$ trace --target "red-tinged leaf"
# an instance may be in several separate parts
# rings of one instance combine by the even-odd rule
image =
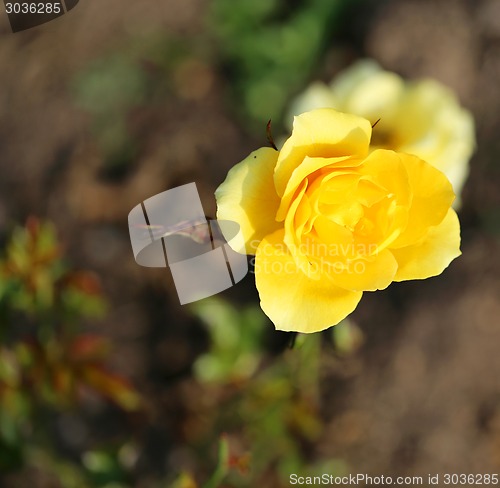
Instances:
[[[40,222],[38,218],[34,216],[29,216],[27,219],[25,226],[32,240],[36,240],[40,230]]]
[[[33,257],[32,266],[45,266],[51,263],[61,257],[63,253],[62,251],[62,247],[56,244],[53,248],[37,255]]]
[[[80,377],[85,384],[96,392],[107,398],[126,410],[131,411],[138,410],[142,402],[140,396],[129,382],[124,378],[107,370],[103,366],[92,365],[82,369]]]
[[[54,370],[52,374],[53,378],[53,384],[54,390],[57,395],[65,400],[73,400],[74,392],[74,384],[72,371],[63,366],[55,370]]]
[[[66,284],[75,288],[85,294],[95,296],[102,296],[102,287],[99,278],[95,273],[83,271],[75,272],[68,275],[66,279]]]
[[[237,470],[241,473],[240,474],[244,475],[248,474],[250,466],[251,457],[249,453],[246,453],[240,456],[231,455],[229,459],[229,467]]]
[[[93,360],[101,360],[105,358],[110,351],[110,344],[108,340],[102,337],[94,335],[82,335],[75,339],[69,346],[68,355],[70,361],[75,362],[85,362]]]

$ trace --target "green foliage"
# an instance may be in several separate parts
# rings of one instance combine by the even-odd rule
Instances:
[[[204,384],[210,396],[220,397],[211,432],[227,432],[220,442],[225,442],[223,455],[219,454],[219,466],[214,473],[226,473],[220,478],[233,487],[257,486],[271,476],[276,480],[276,486],[288,486],[288,477],[291,472],[310,473],[318,472],[328,464],[329,472],[341,473],[344,465],[339,461],[309,461],[307,446],[312,446],[321,434],[324,426],[319,413],[319,388],[321,345],[321,335],[299,335],[293,349],[288,350],[278,357],[270,358],[263,351],[264,334],[269,323],[258,306],[239,309],[217,297],[201,301],[193,305],[191,310],[207,324],[211,339],[211,347],[195,364],[195,374]],[[199,486],[189,473],[183,473],[177,480],[175,487],[195,488]],[[231,449],[232,438],[245,447],[244,451]],[[203,448],[213,443],[213,438],[209,435]],[[228,460],[222,464],[221,459]]]
[[[213,474],[206,484],[203,485],[203,488],[218,488],[222,482],[223,482],[229,471],[229,465],[230,461],[229,454],[229,445],[227,440],[225,436],[222,436],[219,442],[218,459],[218,463],[216,468]]]
[[[57,456],[49,450],[34,446],[29,447],[26,454],[27,462],[31,467],[44,473],[44,475],[58,480],[59,484],[54,481],[54,486],[60,486],[64,488],[128,488],[130,484],[127,479],[127,472],[128,468],[124,453],[131,448],[131,444],[126,444],[120,448],[112,448],[87,451],[82,455],[82,464],[83,468]]]
[[[294,9],[286,2],[278,0],[242,0],[236,3],[230,0],[213,0],[210,20],[210,26],[219,42],[219,48],[223,55],[225,61],[231,69],[237,97],[242,103],[243,115],[250,118],[260,127],[270,118],[279,120],[288,99],[295,92],[307,81],[337,24],[341,10],[345,3],[341,0],[314,0],[298,3]]]
[[[120,453],[120,449],[112,449],[102,450],[87,451],[83,456],[83,464],[88,474],[88,477],[93,486],[103,487],[107,486],[117,488],[125,487],[127,481],[126,470],[121,459]]]
[[[71,270],[62,260],[62,249],[57,241],[53,225],[30,218],[25,227],[15,228],[0,261],[0,333],[2,341],[0,348],[0,469],[5,471],[19,468],[26,460],[27,450],[33,447],[33,442],[41,442],[47,449],[51,448],[44,433],[44,419],[47,412],[77,406],[82,389],[102,395],[127,410],[136,410],[140,403],[138,395],[125,379],[109,371],[105,365],[110,349],[109,344],[101,337],[80,333],[78,326],[81,318],[101,316],[106,309],[99,281],[95,275],[88,272]]]
[[[70,272],[61,259],[62,251],[57,242],[53,226],[49,224],[40,225],[36,219],[30,219],[25,227],[16,227],[6,248],[5,256],[0,262],[0,334],[4,337],[8,334],[12,325],[7,321],[13,311],[22,312],[32,319],[38,322],[55,324],[60,321],[73,319],[77,316],[100,316],[104,311],[104,303],[101,296],[99,283],[94,274],[82,272]]]
[[[262,345],[262,338],[266,321],[265,317],[260,310],[254,307],[248,307],[240,310],[216,297],[196,302],[192,306],[192,310],[209,328],[212,343],[209,351],[198,358],[194,366],[195,375],[203,382],[231,382],[246,379],[254,373],[259,363]]]
[[[331,337],[337,353],[341,356],[347,356],[357,351],[363,343],[364,339],[363,333],[356,324],[356,323],[349,318],[345,318],[341,323],[331,328]]]
[[[285,484],[287,475],[291,472],[300,472],[308,464],[302,446],[316,439],[321,432],[322,422],[319,416],[318,378],[320,335],[300,337],[294,349],[288,351],[271,366],[262,370],[248,386],[236,407],[240,418],[245,419],[244,429],[251,446],[251,470],[256,482],[272,468],[282,479]]]

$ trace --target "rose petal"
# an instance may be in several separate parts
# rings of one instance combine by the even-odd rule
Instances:
[[[315,109],[328,107],[333,108],[338,107],[339,101],[333,93],[330,87],[322,82],[314,82],[293,101],[285,117],[285,121],[286,127],[290,130],[292,129],[294,116]]]
[[[345,169],[353,168],[362,164],[362,159],[346,157],[332,158],[320,158],[322,157],[313,158],[306,156],[301,165],[294,170],[287,185],[281,200],[280,206],[276,216],[276,220],[280,221],[285,219],[290,208],[291,203],[295,196],[300,185],[306,178],[310,177],[313,173],[318,172],[311,180],[316,185],[337,175],[349,174],[353,172]],[[327,171],[324,175],[319,175],[319,170]]]
[[[393,194],[399,205],[409,206],[412,198],[412,189],[409,181],[408,170],[402,158],[403,155],[397,153],[391,150],[381,149],[377,149],[368,156],[359,167],[359,172],[381,187],[385,189],[388,194]]]
[[[225,180],[218,188],[215,193],[217,204],[217,218],[221,220],[228,220],[237,222],[240,226],[245,243],[246,249],[234,249],[238,252],[250,254],[254,254],[261,239],[284,225],[275,221],[276,214],[280,201],[274,187],[273,178],[273,172],[278,156],[278,152],[271,148],[260,148],[252,153],[244,160],[230,170]]]
[[[368,119],[373,123],[380,118],[380,126],[374,131],[381,130],[391,125],[398,104],[404,92],[404,81],[397,74],[384,71],[378,73],[374,74],[368,79],[362,81],[352,89],[347,99],[345,99],[342,106],[346,111],[360,115]]]
[[[398,124],[401,141],[400,151],[418,155],[421,158],[445,173],[452,184],[455,192],[458,196],[469,172],[468,162],[475,148],[474,120],[471,114],[460,106],[455,94],[444,86],[432,80],[422,80],[413,83],[408,87],[405,102],[401,104],[398,120]]]
[[[346,290],[336,286],[325,276],[319,280],[311,280],[298,269],[283,240],[284,232],[280,230],[263,239],[257,250],[255,267],[256,283],[261,301],[261,307],[279,330],[294,331],[308,333],[320,331],[338,323],[355,309],[361,298],[363,292]]]
[[[323,108],[304,113],[295,117],[292,134],[285,143],[280,153],[276,167],[274,177],[276,189],[279,195],[283,196],[294,170],[300,166],[306,156],[328,158],[351,156],[364,157],[368,152],[371,133],[370,121],[354,115],[341,113],[333,109]]]
[[[457,257],[461,254],[460,249],[460,227],[458,217],[454,210],[449,209],[445,218],[439,225],[431,228],[423,241],[419,244],[398,249],[391,250],[398,263],[398,270],[393,281],[399,281],[419,279],[423,279],[438,275]]]
[[[337,269],[334,268],[330,273],[333,283],[343,288],[360,291],[372,291],[384,289],[392,282],[398,268],[398,264],[392,253],[387,250],[380,251],[380,253],[351,261],[346,265],[342,266],[342,260],[337,261],[339,265]],[[369,246],[366,250],[366,254],[370,253]]]
[[[429,227],[439,224],[445,217],[455,197],[451,183],[441,171],[415,156],[406,154],[399,154],[400,158],[406,168],[413,197],[409,211],[407,228],[389,247],[398,248],[412,245],[425,235]]]

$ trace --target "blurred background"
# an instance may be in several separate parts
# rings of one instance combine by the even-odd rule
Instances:
[[[42,26],[12,35],[5,15],[0,16],[0,432],[0,487],[165,487],[192,488],[289,486],[289,475],[369,473],[376,475],[425,475],[429,473],[496,473],[500,468],[500,126],[500,3],[496,0],[140,0],[82,0],[72,12]],[[450,87],[476,120],[477,146],[461,199],[462,255],[442,275],[426,281],[394,284],[384,291],[366,294],[351,318],[325,333],[296,338],[277,332],[259,308],[253,274],[224,293],[188,306],[180,306],[169,270],[141,268],[133,261],[126,216],[136,204],[161,191],[195,180],[208,216],[215,216],[214,191],[229,169],[253,150],[266,144],[266,122],[272,117],[274,134],[283,133],[287,104],[313,80],[328,81],[341,70],[364,56],[407,78],[431,77]]]

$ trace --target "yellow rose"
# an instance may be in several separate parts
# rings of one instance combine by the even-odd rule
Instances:
[[[452,186],[443,173],[416,156],[384,149],[370,151],[371,126],[368,120],[331,109],[317,109],[295,117],[292,134],[279,152],[269,148],[258,149],[230,170],[227,177],[216,192],[219,219],[236,221],[240,224],[246,247],[237,251],[255,254],[255,275],[262,308],[278,329],[305,332],[319,331],[338,323],[355,309],[364,291],[384,289],[393,281],[422,279],[440,274],[460,252],[460,230],[457,215],[451,207],[454,197]]]
[[[339,74],[329,86],[320,82],[315,82],[293,101],[287,119],[291,122],[293,116],[316,108],[327,107],[334,108],[343,112],[356,114],[374,122],[380,118],[372,137],[372,148],[384,148],[417,155],[445,173],[453,186],[455,193],[459,196],[469,171],[468,163],[475,147],[474,121],[471,114],[460,106],[453,92],[441,84],[433,80],[404,81],[398,74],[382,70],[374,60],[362,60]]]

